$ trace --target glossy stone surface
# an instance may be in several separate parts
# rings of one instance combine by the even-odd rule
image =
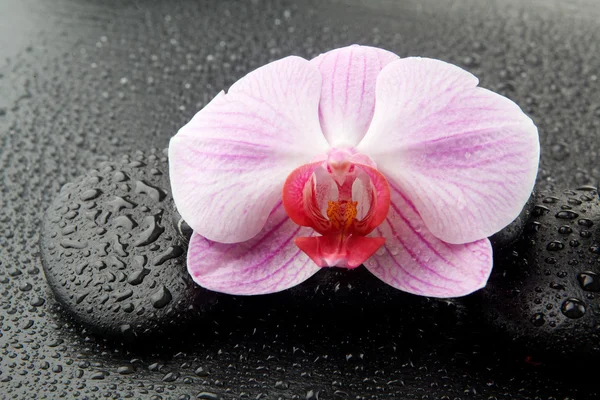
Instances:
[[[169,399],[204,398],[323,398],[472,399],[599,398],[594,373],[574,372],[577,362],[554,369],[525,362],[527,353],[509,353],[483,322],[470,318],[460,324],[428,316],[441,314],[404,302],[391,306],[349,307],[341,314],[334,294],[327,307],[302,307],[301,300],[280,297],[238,298],[218,302],[213,319],[200,323],[185,338],[139,341],[142,348],[123,347],[93,335],[68,320],[58,310],[44,278],[38,246],[42,216],[64,185],[105,161],[113,161],[136,150],[167,147],[169,138],[220,90],[229,86],[245,73],[269,61],[290,54],[311,57],[335,47],[356,43],[386,47],[402,56],[422,55],[454,62],[477,74],[482,86],[504,93],[531,114],[539,128],[543,155],[537,190],[595,184],[600,176],[597,159],[599,53],[593,49],[600,40],[598,26],[599,4],[592,0],[559,1],[475,0],[436,1],[290,0],[230,1],[3,0],[0,4],[0,389],[5,398],[137,398]],[[448,316],[457,305],[448,304]]]
[[[174,332],[192,321],[198,322],[216,300],[217,294],[198,287],[187,273],[185,261],[187,246],[172,223],[173,201],[171,196],[166,151],[152,150],[146,153],[139,151],[114,162],[101,162],[96,169],[65,185],[47,210],[43,221],[41,252],[46,279],[57,299],[68,313],[95,333],[123,340],[135,340],[140,337]]]
[[[537,196],[532,218],[528,222],[522,239],[506,251],[496,255],[494,271],[487,287],[478,294],[482,298],[483,312],[486,319],[511,342],[518,343],[536,357],[550,362],[585,358],[600,361],[600,240],[600,201],[597,190],[591,186],[559,193],[541,193]]]

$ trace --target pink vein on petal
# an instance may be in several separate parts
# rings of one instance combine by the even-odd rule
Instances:
[[[444,280],[454,282],[461,282],[441,275],[436,271],[431,268],[422,262],[422,260],[409,248],[401,237],[396,231],[389,219],[386,219],[386,221],[389,225],[393,235],[398,241],[415,262],[423,269],[428,271]],[[405,222],[414,233],[417,233],[414,229],[402,214],[399,214],[400,218]],[[423,240],[421,235],[417,234],[417,235],[426,246],[431,249],[430,243],[425,240]],[[448,265],[449,265],[455,268],[457,267],[453,265],[448,262],[448,261],[441,257]],[[419,279],[415,277],[415,278],[423,283],[427,283]],[[386,245],[386,249],[389,253],[389,250]],[[395,261],[395,257],[391,256]]]
[[[448,260],[437,251],[431,244],[428,240],[424,238],[422,234],[417,231],[412,224],[401,212],[393,202],[391,206],[405,223],[411,230],[431,251],[448,265],[456,270],[457,266],[455,264]],[[398,189],[393,186],[390,187],[403,198],[412,210],[414,210],[414,206],[410,203]],[[437,272],[428,268],[427,269],[436,274]],[[445,277],[439,276],[445,279],[452,280]],[[396,236],[396,234],[392,226],[392,230]],[[443,243],[448,246],[444,241]]]
[[[352,57],[353,51],[351,48],[348,57],[348,64],[345,83],[347,83],[346,84],[345,90],[347,94],[349,91],[349,86],[350,76],[352,64]],[[344,114],[347,112],[349,95],[345,95],[347,96],[344,96],[344,106],[343,111],[344,109]]]
[[[404,283],[404,285],[405,285],[411,289],[416,293],[421,292],[421,290],[414,286],[410,283],[406,282],[400,282],[396,276],[391,274],[387,271],[386,275],[390,276],[392,280],[398,284]],[[411,278],[414,278],[407,270],[398,263],[386,247],[386,252],[387,252],[389,256],[400,269],[403,273]],[[377,268],[381,271],[382,271],[386,270],[381,265],[379,260],[375,260],[376,265],[377,263]]]

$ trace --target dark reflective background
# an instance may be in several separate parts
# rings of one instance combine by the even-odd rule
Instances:
[[[529,113],[539,127],[542,151],[538,190],[594,184],[599,180],[598,139],[600,120],[599,7],[596,2],[444,1],[197,1],[3,0],[0,11],[0,394],[7,398],[180,398],[368,398],[467,398],[594,399],[599,393],[576,359],[557,366],[527,362],[527,349],[509,350],[505,338],[495,338],[479,320],[477,305],[419,299],[399,294],[396,302],[340,305],[356,293],[332,295],[330,291],[315,301],[293,294],[251,299],[224,299],[215,313],[200,322],[192,332],[144,343],[142,348],[130,348],[92,336],[63,317],[45,284],[37,245],[42,212],[65,183],[105,160],[138,150],[166,147],[170,136],[220,90],[259,65],[290,54],[311,57],[335,47],[356,43],[385,47],[401,56],[418,55],[438,58],[458,64],[481,78],[481,85],[510,97]]]

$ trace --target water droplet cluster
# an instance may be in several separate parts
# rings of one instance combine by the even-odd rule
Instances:
[[[482,292],[488,318],[492,320],[492,324],[505,330],[516,341],[523,341],[529,349],[550,358],[571,357],[577,354],[587,357],[599,357],[600,353],[600,300],[598,293],[600,289],[600,235],[600,204],[597,188],[585,186],[575,190],[569,190],[553,195],[541,193],[537,197],[534,215],[527,224],[524,235],[516,245],[495,256],[495,270],[487,288]]]
[[[43,224],[41,248],[46,278],[57,299],[72,316],[93,331],[106,335],[133,339],[140,335],[150,335],[165,329],[172,330],[199,314],[210,304],[213,295],[194,284],[187,273],[185,265],[185,242],[179,235],[171,214],[174,208],[169,190],[168,169],[166,152],[153,150],[147,154],[138,151],[133,157],[124,156],[117,162],[103,162],[83,176],[65,185],[47,211]]]

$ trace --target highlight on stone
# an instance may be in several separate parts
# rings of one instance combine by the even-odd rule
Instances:
[[[221,92],[170,140],[169,169],[173,197],[179,213],[194,231],[187,254],[187,269],[196,283],[210,290],[233,294],[248,295],[278,292],[299,284],[324,267],[354,268],[363,264],[371,273],[395,288],[415,294],[436,297],[463,296],[485,286],[492,268],[492,249],[488,237],[502,229],[517,217],[531,195],[538,169],[539,140],[536,126],[512,100],[478,86],[478,78],[461,68],[439,60],[415,57],[401,58],[388,51],[372,47],[353,46],[332,50],[309,61],[293,55],[260,67],[233,84],[227,93]]]

